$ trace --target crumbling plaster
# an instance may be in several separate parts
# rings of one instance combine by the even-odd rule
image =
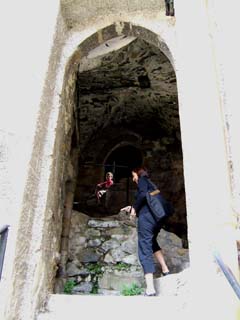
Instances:
[[[140,0],[128,1],[130,0],[124,0],[120,1],[114,0],[109,1],[105,0],[90,1],[72,0],[73,1],[65,0],[61,0],[61,9],[62,15],[68,28],[71,29],[71,28],[84,26],[89,23],[94,25],[97,20],[101,20],[105,18],[110,18],[110,20],[113,16],[116,22],[116,17],[120,17],[119,21],[125,21],[124,16],[138,16],[143,18],[149,16],[154,19],[160,16],[165,16],[165,0],[152,0],[148,1]]]

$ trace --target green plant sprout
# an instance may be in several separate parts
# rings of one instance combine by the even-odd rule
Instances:
[[[72,291],[74,287],[76,284],[74,280],[68,280],[64,285],[64,293],[68,294],[72,294]]]
[[[133,283],[129,286],[127,286],[125,285],[122,290],[121,293],[124,296],[128,296],[141,295],[143,291],[143,288],[142,288],[138,285],[135,283]]]
[[[120,262],[118,263],[114,266],[115,269],[120,271],[123,270],[129,270],[130,269],[130,265],[126,263]]]

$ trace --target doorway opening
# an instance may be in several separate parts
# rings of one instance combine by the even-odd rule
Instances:
[[[104,164],[105,172],[109,171],[113,172],[114,176],[114,180],[117,184],[122,179],[131,177],[131,169],[132,169],[141,165],[143,161],[141,151],[135,147],[130,145],[126,145],[126,146],[119,147],[112,151],[112,152],[107,158]]]
[[[120,292],[119,281],[134,279],[143,286],[143,274],[137,258],[136,225],[126,224],[119,215],[120,208],[133,203],[136,189],[130,178],[132,168],[141,165],[146,166],[154,183],[158,185],[164,196],[173,204],[176,214],[164,225],[162,244],[168,249],[172,244],[175,248],[167,259],[173,274],[183,270],[189,264],[187,244],[187,226],[180,123],[178,109],[178,97],[175,71],[167,56],[157,47],[140,38],[131,37],[125,45],[115,50],[102,54],[101,46],[89,53],[85,60],[80,63],[76,73],[74,102],[75,118],[77,158],[75,164],[73,177],[74,181],[73,203],[68,232],[68,252],[61,268],[62,272],[56,280],[55,292],[64,292],[64,285],[73,279],[75,284],[73,292],[79,294],[86,294],[96,292],[102,294],[107,290]],[[104,179],[107,171],[114,173],[114,185],[108,190],[104,204],[96,203],[95,186]],[[111,43],[122,41],[125,36],[114,38]],[[125,268],[118,278],[119,265]]]

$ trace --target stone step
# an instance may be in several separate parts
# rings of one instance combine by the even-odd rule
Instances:
[[[104,320],[129,319],[130,315],[134,315],[134,318],[146,320],[151,315],[161,316],[161,318],[174,319],[186,319],[186,315],[189,296],[188,285],[188,276],[189,270],[187,269],[180,273],[169,275],[165,277],[157,278],[154,281],[155,288],[157,293],[157,297],[145,297],[144,295],[134,296],[123,296],[107,294],[99,295],[74,295],[54,294],[50,295],[47,307],[48,311],[39,315],[37,320],[66,320],[71,314],[71,319],[84,319],[93,320],[97,319]]]
[[[54,294],[49,296],[49,300],[47,306],[47,312],[39,314],[36,320],[64,320],[68,319],[75,320],[73,319],[104,320],[120,320],[133,318],[139,320],[143,319],[145,320],[150,318],[148,317],[153,317],[165,319],[187,319],[187,314],[186,305],[180,297],[162,297],[158,296],[154,297],[136,296],[100,296],[74,295]]]

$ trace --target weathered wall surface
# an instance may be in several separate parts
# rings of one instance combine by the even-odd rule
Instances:
[[[110,1],[102,1],[98,0],[89,1],[73,0],[69,5],[69,1],[61,0],[61,10],[67,24],[68,28],[79,27],[90,25],[101,19],[114,17],[116,19],[117,16],[121,17],[132,15],[132,14],[141,16],[143,18],[149,15],[153,18],[154,17],[165,14],[165,0],[158,0],[144,1],[140,0],[130,1],[126,0],[118,1],[114,0]],[[124,21],[124,18],[120,19]]]
[[[229,155],[227,151],[227,146],[224,129],[226,111],[221,103],[221,82],[216,71],[216,66],[220,62],[216,60],[215,50],[218,50],[212,42],[213,36],[209,29],[211,19],[208,13],[208,3],[203,1],[188,2],[191,15],[187,15],[180,1],[175,1],[176,15],[176,35],[178,43],[179,70],[177,74],[180,106],[179,105],[184,159],[184,169],[189,231],[191,268],[196,274],[199,269],[199,261],[205,261],[202,271],[206,276],[208,287],[207,293],[204,283],[200,277],[193,277],[193,305],[199,298],[204,296],[204,304],[212,310],[219,309],[220,301],[228,301],[230,307],[227,311],[221,307],[221,317],[224,318],[224,312],[229,313],[227,317],[235,319],[236,305],[236,296],[231,288],[226,288],[227,281],[219,271],[214,258],[214,253],[216,249],[239,279],[239,267],[237,261],[237,250],[234,238],[235,220],[231,206],[230,173],[228,166]],[[211,298],[217,292],[219,301],[212,305]],[[195,60],[201,52],[201,65]],[[225,25],[222,20],[218,20],[219,26]],[[216,2],[212,1],[210,6],[218,6]],[[201,316],[203,317],[206,311],[202,310]],[[191,45],[191,51],[185,50]],[[204,240],[200,235],[204,231]],[[217,35],[221,38],[221,32]]]
[[[239,228],[240,206],[240,155],[239,140],[240,128],[239,124],[240,112],[238,106],[238,88],[235,80],[240,71],[240,65],[237,57],[240,55],[240,47],[236,45],[237,43],[234,35],[234,31],[236,27],[237,17],[237,12],[234,11],[231,19],[226,19],[224,7],[226,6],[223,3],[219,4],[213,1],[207,6],[210,31],[212,38],[212,44],[214,52],[216,58],[215,63],[218,79],[218,83],[221,100],[221,105],[224,111],[224,128],[228,154],[228,167],[230,172],[232,199],[231,207],[235,217],[237,216]],[[229,56],[230,53],[231,59]]]
[[[28,281],[24,276],[25,272],[30,266],[26,267],[24,260],[20,262],[21,256],[26,257],[25,255],[28,250],[28,244],[33,242],[32,224],[29,218],[30,213],[23,202],[24,191],[31,189],[30,185],[26,188],[28,178],[34,183],[39,181],[39,171],[32,167],[30,162],[39,112],[39,107],[48,65],[59,6],[58,1],[52,1],[50,5],[47,0],[37,4],[28,1],[24,4],[13,1],[9,1],[2,6],[0,22],[2,52],[1,57],[1,81],[4,85],[1,95],[0,121],[1,141],[1,150],[0,205],[1,209],[0,224],[9,224],[10,228],[2,278],[0,285],[0,314],[1,319],[7,319],[10,314],[2,315],[7,304],[16,303],[20,295],[15,285],[14,281],[18,276],[21,283]],[[19,314],[25,306],[23,300],[18,312],[12,311],[9,318],[20,319]],[[34,194],[30,191],[27,201],[36,206]],[[47,11],[48,13],[45,22],[45,28],[42,27],[42,21]],[[23,243],[19,244],[19,238],[22,234]],[[42,108],[48,99],[46,95]],[[42,234],[39,229],[38,235]],[[25,215],[25,220],[21,215]],[[18,270],[13,267],[18,266]],[[39,140],[38,144],[43,143]],[[49,91],[53,90],[52,86]]]

